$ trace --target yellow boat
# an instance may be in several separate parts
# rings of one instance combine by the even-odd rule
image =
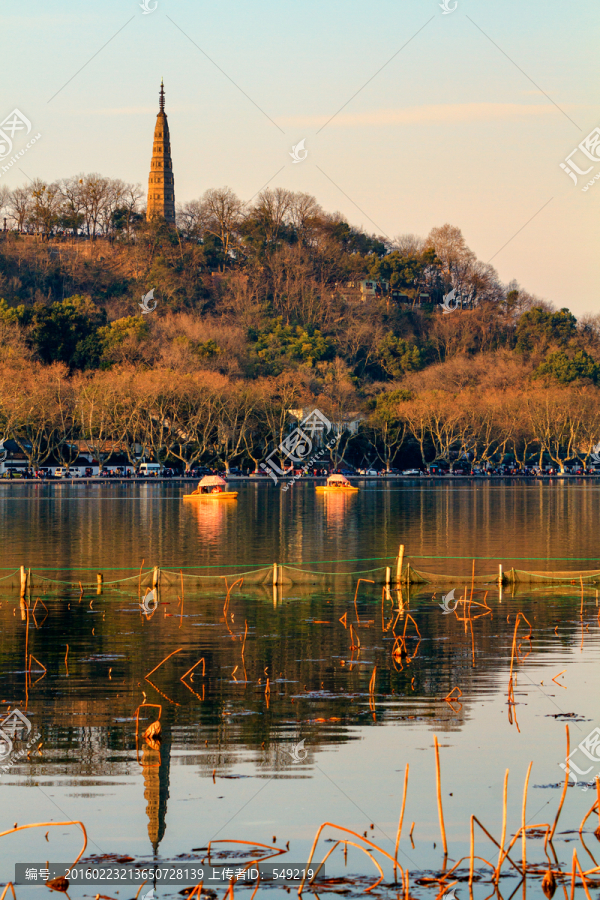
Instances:
[[[183,500],[215,500],[236,499],[238,495],[238,491],[220,491],[222,492],[210,493],[193,492],[192,494],[183,495]]]
[[[184,500],[230,500],[237,499],[238,491],[231,491],[223,490],[223,487],[227,487],[227,482],[218,475],[204,476],[199,483],[197,488],[193,493],[182,496]]]
[[[328,477],[326,486],[316,486],[316,493],[350,494],[358,492],[359,488],[351,484],[346,477],[340,474],[334,474]]]

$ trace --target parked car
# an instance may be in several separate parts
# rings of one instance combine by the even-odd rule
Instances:
[[[358,473],[364,476],[376,476],[380,473],[376,470],[371,468],[368,468],[364,469],[360,469]],[[344,471],[342,474],[346,474]]]
[[[55,470],[55,478],[70,478],[75,477],[79,474],[77,469],[69,469],[66,467],[57,467]]]
[[[155,463],[147,463],[145,462],[140,464],[139,470],[139,474],[143,477],[155,477],[159,476],[160,472],[160,465]]]
[[[420,476],[421,474],[421,470],[419,469],[408,469],[402,471],[402,475],[409,476]]]

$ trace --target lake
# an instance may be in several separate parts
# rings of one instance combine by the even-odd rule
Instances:
[[[468,886],[471,814],[500,841],[505,770],[509,770],[505,847],[521,826],[524,782],[531,761],[525,817],[528,825],[553,824],[564,782],[567,724],[579,783],[569,787],[552,844],[544,852],[543,827],[527,834],[527,881],[520,879],[521,837],[503,864],[497,891],[507,900],[515,890],[539,894],[549,859],[569,872],[574,847],[584,872],[596,866],[598,815],[588,819],[581,839],[577,829],[595,799],[593,780],[600,770],[596,728],[600,726],[598,593],[592,584],[526,585],[501,590],[495,583],[469,585],[469,573],[497,575],[499,565],[524,569],[592,569],[598,566],[599,490],[593,482],[472,482],[458,478],[447,482],[365,481],[353,497],[316,496],[313,484],[296,483],[287,493],[269,483],[240,483],[237,502],[185,504],[180,499],[190,488],[173,483],[83,484],[0,484],[0,720],[17,707],[31,725],[0,763],[0,832],[30,823],[83,822],[88,840],[82,863],[129,861],[139,871],[152,862],[199,868],[211,843],[211,863],[238,867],[248,860],[285,850],[268,861],[286,868],[305,867],[318,827],[326,821],[352,830],[356,836],[326,826],[317,845],[315,863],[331,849],[319,893],[363,893],[383,867],[385,881],[372,892],[378,896],[400,896],[390,861],[378,848],[393,856],[407,764],[410,772],[397,862],[409,873],[411,897],[434,898],[449,884],[461,898],[491,896],[490,866],[475,858],[473,885]],[[73,862],[82,846],[79,825],[42,826],[0,839],[0,884],[13,879],[15,863]],[[400,543],[413,567],[450,576],[443,587],[423,585],[384,592],[384,567],[394,567]],[[135,897],[140,886],[70,882],[69,896]],[[476,826],[475,855],[497,865],[498,849]],[[434,735],[439,743],[442,806],[448,853],[445,864],[437,795]],[[140,603],[151,584],[153,566],[161,566],[161,588],[148,616]],[[32,594],[20,603],[16,570],[21,564],[32,570]],[[177,895],[196,880],[156,886],[156,897]],[[263,882],[258,890],[282,897],[298,885]],[[143,731],[159,717],[162,740],[144,740]],[[228,883],[204,881],[204,890],[223,898]],[[17,898],[33,897],[40,884],[16,885]],[[283,583],[273,588],[270,567],[283,564]],[[444,884],[431,881],[463,859]],[[239,882],[235,888],[249,898],[255,886]],[[105,576],[101,595],[95,587],[97,571]]]

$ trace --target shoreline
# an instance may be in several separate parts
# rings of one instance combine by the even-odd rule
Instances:
[[[350,482],[364,481],[386,483],[393,481],[408,482],[453,482],[457,480],[464,482],[495,482],[511,480],[534,482],[573,481],[589,481],[600,480],[600,473],[576,475],[572,474],[538,475],[429,475],[413,476],[401,475],[367,476],[358,475],[346,476]],[[137,484],[170,483],[187,485],[197,483],[199,479],[195,476],[167,477],[152,476],[148,477],[137,477],[81,476],[69,478],[30,478],[16,477],[12,479],[0,476],[0,486],[32,484],[43,485],[132,483]],[[325,482],[326,476],[303,476],[298,479],[292,477],[279,479],[276,485],[269,476],[236,476],[227,477],[227,483],[266,484],[276,486],[285,484]]]

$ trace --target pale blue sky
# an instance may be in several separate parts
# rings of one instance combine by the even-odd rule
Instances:
[[[599,0],[447,0],[454,12],[443,16],[438,0],[253,0],[222,0],[210,4],[196,0],[147,0],[157,10],[144,16],[138,0],[4,0],[2,7],[3,61],[0,121],[17,106],[43,138],[17,162],[26,175],[49,180],[86,171],[139,182],[146,188],[160,79],[164,75],[178,202],[198,197],[206,188],[228,185],[246,201],[267,183],[314,194],[325,209],[341,211],[353,224],[390,236],[411,232],[425,236],[432,227],[448,222],[461,227],[468,243],[482,260],[492,260],[504,282],[514,277],[527,289],[577,313],[600,312],[599,280],[600,180],[583,193],[558,165],[600,121]],[[288,151],[305,137],[308,159],[294,166]],[[11,188],[27,180],[15,165],[0,181]],[[345,103],[344,109],[317,134],[322,125]]]

